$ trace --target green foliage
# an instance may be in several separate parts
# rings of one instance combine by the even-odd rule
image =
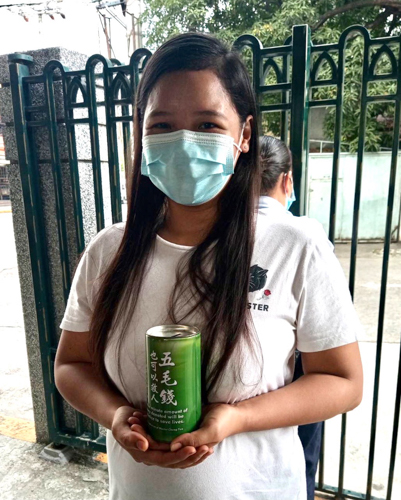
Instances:
[[[329,19],[317,29],[313,28],[323,14],[349,3],[345,0],[213,0],[145,0],[145,10],[141,20],[147,28],[146,34],[149,47],[153,49],[158,46],[171,36],[180,32],[195,31],[212,33],[230,44],[239,36],[245,33],[250,33],[257,37],[265,47],[282,45],[291,34],[293,24],[308,24],[312,27],[312,40],[314,44],[336,43],[344,29],[351,25],[359,24],[370,28],[372,37],[386,36],[400,32],[400,25],[394,15],[387,14],[385,8],[377,7],[369,7],[346,11]],[[343,117],[342,140],[347,150],[356,151],[360,133],[361,86],[363,49],[363,39],[357,36],[347,44],[345,65],[346,69],[343,104]],[[392,136],[392,118],[394,114],[394,105],[385,102],[368,105],[366,116],[366,150],[375,151],[391,146]],[[263,130],[276,135],[280,135],[281,119],[280,112],[262,116]],[[369,95],[384,95],[394,93],[396,83],[380,82],[369,86]],[[325,119],[325,133],[328,139],[334,138],[335,110],[330,108]],[[313,99],[327,99],[336,97],[336,87],[320,87],[313,92]],[[390,70],[388,58],[384,57],[377,62],[377,72],[386,73]],[[280,93],[263,96],[262,104],[282,102]],[[320,70],[320,79],[330,78],[330,69],[326,63]],[[265,84],[276,83],[275,72],[269,71]],[[251,66],[249,55],[244,54],[247,67]]]
[[[342,123],[342,137],[343,149],[352,152],[357,152],[360,133],[361,105],[361,98],[364,46],[362,36],[357,36],[348,43],[345,54],[345,74]],[[383,147],[392,147],[392,129],[394,113],[394,104],[386,102],[368,104],[366,111],[365,151],[378,151]],[[368,83],[368,96],[382,96],[396,94],[396,81],[392,81],[381,81]],[[325,135],[332,140],[334,136],[336,114],[334,108],[330,108],[327,114],[325,122]],[[318,100],[336,98],[336,87],[320,87],[315,90],[313,98]],[[375,69],[375,74],[387,74],[391,72],[391,64],[387,55],[383,55],[377,62]],[[318,79],[327,79],[331,77],[331,71],[327,63],[321,66]],[[398,47],[392,47],[394,54],[398,59]],[[374,54],[370,53],[370,61]]]

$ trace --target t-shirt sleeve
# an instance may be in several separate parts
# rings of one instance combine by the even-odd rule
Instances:
[[[69,296],[63,319],[59,327],[62,329],[78,332],[88,331],[92,314],[92,289],[96,274],[96,265],[90,253],[90,244],[82,256],[76,269],[70,290]]]
[[[339,262],[333,252],[332,246],[321,228],[321,230],[315,233],[305,266],[303,282],[297,316],[297,349],[302,352],[316,352],[342,346],[356,341],[361,332],[361,325],[357,316],[343,271]]]

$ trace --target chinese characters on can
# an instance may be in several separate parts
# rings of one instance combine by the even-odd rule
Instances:
[[[150,354],[151,362],[151,369],[153,373],[151,373],[151,400],[158,404],[172,404],[176,407],[177,403],[174,392],[174,389],[162,389],[159,394],[159,389],[157,375],[157,365],[160,367],[174,367],[175,365],[171,357],[171,352],[164,352],[160,363],[157,362],[159,361],[155,350]],[[162,371],[162,378],[159,384],[163,384],[166,386],[177,386],[177,381],[171,378],[169,369]]]

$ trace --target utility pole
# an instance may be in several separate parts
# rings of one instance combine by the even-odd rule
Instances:
[[[142,0],[127,0],[127,6],[126,13],[131,16],[131,28],[129,32],[127,32],[127,39],[128,57],[137,49],[143,46],[142,35],[142,28],[141,24],[139,20],[142,13]]]
[[[112,58],[111,51],[112,51],[111,42],[109,34],[110,29],[108,29],[107,26],[107,17],[99,12],[100,15],[104,22],[104,27],[102,22],[101,21],[102,26],[106,39],[107,49],[108,55],[108,59],[110,59]],[[109,27],[110,28],[110,24]]]

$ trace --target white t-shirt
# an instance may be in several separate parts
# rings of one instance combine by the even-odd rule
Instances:
[[[342,270],[321,225],[312,219],[291,216],[278,201],[268,197],[262,197],[258,213],[256,237],[251,272],[249,306],[263,353],[263,374],[253,359],[246,351],[242,382],[234,380],[231,366],[211,398],[211,402],[233,403],[281,388],[292,382],[295,347],[304,352],[321,351],[354,342],[360,327]],[[200,465],[185,470],[150,467],[137,463],[114,439],[111,432],[107,430],[107,445],[111,500],[306,500],[306,490],[304,457],[296,426],[272,430],[244,433],[229,437],[215,447],[215,453]],[[117,373],[115,342],[110,345],[105,354],[106,370],[121,392],[135,407],[146,408],[145,332],[151,327],[164,323],[178,263],[191,248],[171,243],[158,236],[153,254],[149,261],[139,301],[121,352],[121,364],[127,390],[122,385]],[[89,244],[80,262],[74,277],[66,310],[60,328],[75,331],[88,331],[95,292],[98,288],[96,279],[104,270],[120,244],[126,223],[118,223],[101,231]]]

